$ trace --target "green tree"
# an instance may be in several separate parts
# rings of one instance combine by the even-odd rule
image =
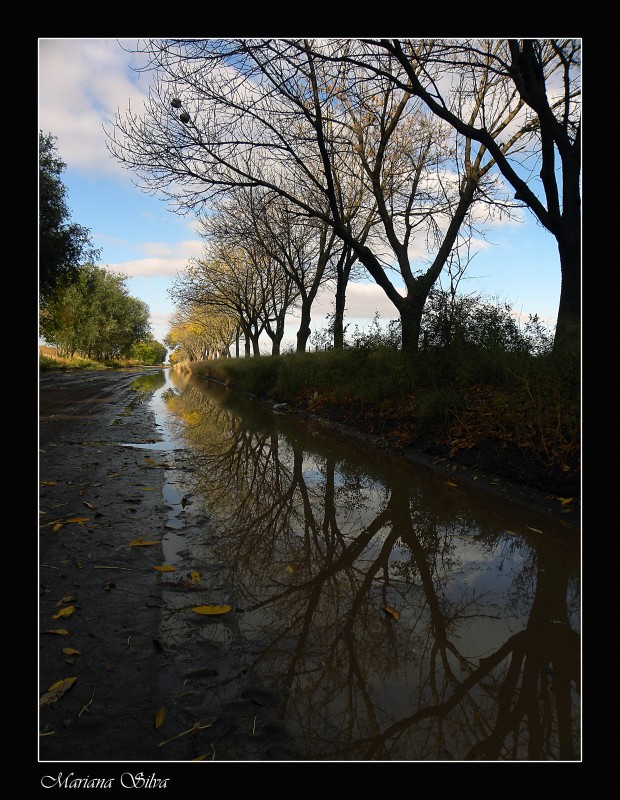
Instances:
[[[60,354],[70,358],[77,352],[89,358],[107,360],[130,356],[134,345],[152,339],[149,323],[149,308],[144,302],[130,296],[125,286],[126,276],[109,272],[90,263],[80,268],[75,283],[62,287],[58,287],[42,308],[40,319],[40,331],[47,341],[56,345]]]
[[[151,338],[150,340],[134,344],[131,351],[131,357],[137,360],[142,364],[147,366],[161,364],[165,359],[167,352],[166,346]]]
[[[66,166],[57,154],[56,145],[56,137],[39,132],[39,294],[42,302],[47,301],[57,289],[78,279],[80,265],[88,261],[94,262],[99,258],[100,252],[92,247],[89,229],[71,221],[67,200],[67,191],[60,177]]]

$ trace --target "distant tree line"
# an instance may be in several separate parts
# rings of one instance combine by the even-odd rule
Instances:
[[[54,136],[40,132],[39,137],[39,334],[50,344],[55,345],[61,357],[72,358],[77,355],[100,361],[109,361],[121,358],[134,358],[146,364],[162,363],[167,352],[166,347],[153,340],[149,319],[149,308],[143,301],[130,296],[125,285],[126,276],[110,272],[94,264],[101,253],[92,246],[89,230],[72,221],[67,202],[67,191],[60,177],[67,165],[58,156]]]

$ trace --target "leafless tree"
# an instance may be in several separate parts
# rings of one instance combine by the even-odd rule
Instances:
[[[344,55],[355,64],[362,64],[398,87],[419,97],[436,117],[446,122],[464,138],[483,144],[495,166],[513,189],[515,196],[557,240],[562,279],[555,340],[556,349],[580,339],[581,321],[581,39],[564,38],[433,41],[405,39],[360,39],[358,52]]]
[[[265,325],[264,318],[265,302],[263,288],[253,265],[242,250],[231,248],[224,243],[214,242],[203,259],[191,259],[184,272],[175,280],[170,291],[171,297],[182,307],[202,306],[208,309],[215,309],[229,315],[234,315],[245,337],[245,353],[248,357],[251,351],[255,356],[260,355],[259,339]]]
[[[272,342],[272,355],[279,355],[285,329],[286,317],[300,301],[300,290],[294,275],[282,269],[281,260],[273,255],[272,248],[267,246],[259,230],[265,223],[264,217],[268,205],[256,190],[240,188],[231,192],[228,197],[219,199],[208,215],[201,218],[203,235],[209,247],[215,246],[223,250],[242,254],[246,265],[250,271],[263,305],[260,315],[263,329]]]
[[[490,164],[482,163],[488,147],[483,142],[476,151],[468,138],[459,151],[448,148],[447,134],[408,88],[395,85],[391,78],[348,58],[349,40],[322,43],[303,40],[258,40],[148,40],[142,47],[157,78],[143,117],[129,111],[116,119],[109,146],[115,157],[141,177],[145,188],[173,201],[179,210],[196,213],[223,194],[241,186],[262,188],[281,197],[298,214],[328,227],[348,248],[347,258],[355,257],[387,294],[401,316],[404,349],[413,352],[417,348],[421,315],[426,298],[453,251],[466,238],[475,202],[491,198]],[[416,270],[409,253],[414,234],[426,237],[429,267]],[[405,297],[389,275],[394,269],[405,286]]]

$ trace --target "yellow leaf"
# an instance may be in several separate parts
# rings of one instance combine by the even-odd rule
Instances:
[[[45,706],[55,702],[61,698],[70,687],[74,684],[77,679],[77,675],[76,677],[65,678],[53,684],[40,698],[39,708],[43,708]]]
[[[89,520],[89,518],[83,517],[72,517],[68,519],[67,518],[66,523],[76,523],[82,525]]]
[[[60,628],[62,629],[51,629],[43,631],[44,633],[57,634],[64,636],[66,636],[70,635],[70,631]]]
[[[285,568],[285,572],[286,572],[290,574],[294,572],[294,570],[292,566],[291,565],[287,565]]]
[[[534,528],[530,526],[526,525],[527,528],[534,532],[542,534],[544,532],[540,530],[541,529]]]
[[[229,605],[202,605],[204,606],[194,607],[191,609],[196,613],[206,615],[217,615],[224,614],[228,612],[233,608]]]
[[[571,497],[569,498],[565,498],[559,497],[557,498],[561,503],[562,505],[566,505],[570,503],[575,499]]]
[[[94,510],[94,506],[89,502],[85,501],[83,501],[83,504],[89,508],[89,509]]]
[[[450,481],[445,481],[445,484],[454,487],[458,487],[458,484],[455,483]]]
[[[63,598],[56,603],[56,607],[58,607],[64,604],[65,603],[70,603],[73,599],[74,598],[70,595],[65,595]]]
[[[163,566],[153,566],[153,569],[157,570],[161,572],[167,572],[176,571],[176,567],[165,565],[161,565]]]
[[[148,540],[144,540],[144,536],[137,538],[130,542],[130,546],[136,547],[137,546],[147,546],[157,544],[157,541]]]
[[[57,485],[57,482],[55,481],[40,481],[41,485],[46,485],[48,486]]]
[[[56,614],[51,617],[51,619],[57,619],[67,617],[74,613],[76,609],[75,606],[71,605],[66,607],[62,609]]]
[[[160,707],[157,712],[155,718],[155,728],[158,729],[160,728],[164,721],[167,713],[165,707]]]
[[[137,487],[140,489],[146,491],[154,491],[154,487]]]
[[[398,620],[400,615],[399,616],[399,612],[390,607],[383,607],[385,612],[392,616],[395,620]]]
[[[57,523],[53,526],[53,532],[57,532],[59,530],[63,527],[63,523],[59,523],[61,522]]]
[[[201,578],[199,572],[194,570],[190,574],[190,575],[192,582],[197,583],[199,582]]]
[[[62,649],[62,652],[67,655],[81,654],[81,651],[78,650],[74,648],[68,647]]]

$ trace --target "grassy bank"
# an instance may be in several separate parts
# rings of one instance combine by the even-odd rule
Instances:
[[[214,380],[267,401],[287,403],[291,409],[318,414],[370,433],[389,446],[414,449],[442,457],[450,457],[472,466],[554,493],[578,497],[580,490],[580,372],[578,359],[559,359],[551,355],[537,356],[472,347],[422,351],[415,359],[409,359],[393,348],[360,349],[183,363],[176,369]]]
[[[39,371],[76,369],[87,370],[100,370],[126,367],[141,366],[137,360],[123,359],[106,362],[101,362],[77,356],[73,358],[64,358],[58,355],[55,348],[44,346],[39,347]]]

